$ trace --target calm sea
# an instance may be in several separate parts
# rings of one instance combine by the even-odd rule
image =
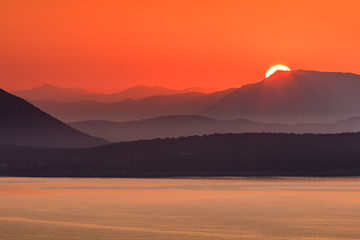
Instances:
[[[154,240],[241,239],[320,239],[324,240],[337,239],[360,239],[360,178],[335,179],[321,178],[278,178],[256,179],[237,178],[161,179],[87,179],[65,178],[0,178],[0,240],[17,239],[66,239],[87,239],[124,240],[129,239]]]

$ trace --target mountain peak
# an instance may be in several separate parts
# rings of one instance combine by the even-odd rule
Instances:
[[[296,70],[290,71],[277,70],[276,72],[275,72],[267,78],[265,78],[265,81],[270,81],[275,79],[289,77],[293,75]]]
[[[39,87],[44,88],[55,88],[59,89],[60,88],[52,84],[46,83],[45,83],[41,86]]]
[[[294,70],[290,71],[278,71],[263,81],[241,87],[228,95],[208,109],[202,113],[212,117],[220,117],[226,119],[243,118],[250,119],[262,122],[280,122],[285,123],[308,122],[326,122],[349,118],[355,115],[360,115],[360,107],[358,103],[360,100],[360,75],[348,73],[334,72],[326,72],[303,70]]]
[[[129,88],[150,88],[154,86],[150,86],[143,84],[139,84],[137,85],[136,85],[132,87]]]

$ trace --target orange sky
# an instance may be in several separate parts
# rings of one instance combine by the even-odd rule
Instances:
[[[103,92],[112,92],[138,84],[159,85],[175,88],[183,88],[197,86],[205,86],[218,88],[237,87],[243,84],[262,80],[268,67],[275,64],[282,63],[293,69],[307,69],[325,71],[342,71],[360,73],[360,19],[359,15],[360,1],[356,0],[331,1],[315,0],[294,1],[258,0],[247,1],[237,0],[232,1],[220,0],[183,0],[115,1],[103,0],[99,1],[53,0],[1,0],[0,13],[0,87],[7,90],[26,89],[46,83],[50,83],[63,87],[71,87],[78,86],[88,90]]]

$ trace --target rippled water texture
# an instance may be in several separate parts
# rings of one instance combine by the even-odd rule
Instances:
[[[40,178],[0,178],[0,239],[123,239],[146,239],[150,240],[175,239],[293,239],[360,239],[360,178],[341,179],[304,179],[300,178],[258,179],[231,178],[199,179],[100,179]]]

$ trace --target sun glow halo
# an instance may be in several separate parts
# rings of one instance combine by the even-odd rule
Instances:
[[[286,67],[288,66],[280,65],[276,65],[274,66],[269,69],[268,70],[266,73],[265,77],[267,78],[277,71],[279,70],[284,71],[291,71],[290,68]]]

